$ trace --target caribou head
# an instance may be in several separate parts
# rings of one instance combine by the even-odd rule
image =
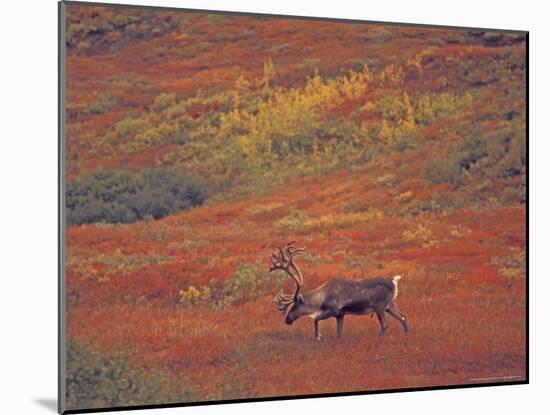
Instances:
[[[296,311],[303,302],[303,298],[300,293],[301,288],[303,285],[303,277],[298,267],[294,262],[294,257],[304,252],[306,248],[295,248],[295,241],[291,241],[284,247],[278,247],[276,252],[272,253],[271,260],[272,264],[269,270],[271,272],[275,270],[283,270],[294,280],[296,287],[294,294],[286,294],[282,290],[274,296],[273,300],[279,310],[285,314],[285,323],[290,324],[298,317],[295,317]]]

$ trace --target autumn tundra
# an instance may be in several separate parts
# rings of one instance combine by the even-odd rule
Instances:
[[[527,192],[526,33],[239,15],[226,15],[143,8],[65,4],[66,95],[65,180],[65,253],[63,275],[66,310],[66,409],[160,404],[513,382],[526,381],[526,196]]]

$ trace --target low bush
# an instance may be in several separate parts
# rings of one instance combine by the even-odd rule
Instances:
[[[454,193],[450,192],[445,192],[434,194],[431,199],[427,200],[412,199],[397,211],[400,214],[415,216],[424,214],[425,213],[436,213],[449,212],[453,210],[461,208],[468,204],[468,202],[465,198],[458,196]]]
[[[454,184],[458,184],[460,182],[462,171],[459,165],[454,158],[436,158],[429,161],[426,167],[425,177],[431,182],[437,184],[446,182]]]
[[[209,282],[209,285],[200,287],[190,286],[184,290],[180,290],[178,296],[178,304],[183,307],[194,306],[202,306],[214,309],[220,309],[231,304],[244,302],[252,300],[260,296],[280,289],[285,279],[283,275],[277,274],[269,274],[264,264],[260,261],[253,263],[245,263],[239,261],[232,277],[224,282],[213,279]]]
[[[301,210],[294,209],[286,216],[276,222],[275,227],[276,229],[284,231],[298,231],[304,229],[307,223],[310,219],[307,213]]]
[[[309,217],[306,212],[298,210],[293,210],[288,215],[276,222],[275,226],[277,230],[285,232],[301,232],[322,231],[339,228],[346,228],[354,226],[373,222],[381,219],[385,216],[381,210],[371,208],[366,211],[354,212],[345,212],[329,214],[313,218]]]
[[[439,243],[431,231],[426,227],[421,224],[419,224],[414,228],[402,231],[402,236],[404,240],[408,242],[412,242],[419,245],[423,248],[431,248],[437,246]]]
[[[108,357],[81,345],[70,339],[67,343],[66,358],[66,401],[67,409],[91,409],[96,408],[151,404],[171,402],[181,402],[194,399],[193,390],[181,388],[166,378],[151,376],[143,370],[131,366],[124,356]]]
[[[526,164],[526,143],[524,130],[517,127],[508,126],[484,135],[472,135],[461,144],[449,148],[446,157],[433,159],[427,163],[425,174],[426,179],[433,183],[440,183],[447,182],[456,185],[462,184],[468,176],[478,179],[485,178],[500,178],[519,175],[524,173]]]
[[[375,178],[377,179],[373,182],[378,185],[390,187],[393,187],[396,181],[396,176],[393,174],[386,174]]]
[[[86,53],[101,50],[115,49],[126,44],[129,39],[149,39],[163,35],[175,29],[178,24],[177,19],[167,13],[148,13],[142,10],[134,10],[121,13],[115,9],[111,10],[104,8],[99,12],[89,7],[80,9],[76,6],[68,7],[67,20],[66,45],[71,53],[75,49],[82,53]]]
[[[200,181],[175,170],[158,170],[145,171],[137,176],[127,171],[102,171],[84,177],[68,184],[66,196],[67,220],[68,225],[79,225],[85,223],[103,222],[114,223],[127,223],[145,219],[158,219],[175,212],[191,208],[203,203],[207,196],[206,188]]]
[[[266,278],[266,267],[262,266],[262,262],[259,261],[254,264],[239,262],[232,278],[228,280],[223,288],[223,292],[226,302],[238,302],[256,298],[260,295],[270,291],[274,288],[273,279]]]
[[[491,261],[493,265],[498,267],[499,274],[507,279],[509,288],[512,285],[514,280],[525,276],[526,270],[526,254],[524,249],[517,247],[511,247],[506,256],[501,256],[493,257]]]

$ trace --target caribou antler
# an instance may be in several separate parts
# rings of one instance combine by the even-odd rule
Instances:
[[[303,283],[303,277],[298,267],[293,261],[293,257],[305,251],[305,248],[296,248],[294,245],[296,241],[291,241],[284,247],[278,247],[276,252],[272,253],[271,260],[272,264],[269,270],[270,272],[279,269],[284,271],[296,282],[296,290],[294,294],[285,294],[282,290],[274,296],[273,300],[276,304],[277,308],[283,313],[289,306],[296,301]]]

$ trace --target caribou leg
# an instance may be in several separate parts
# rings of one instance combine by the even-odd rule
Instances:
[[[378,318],[381,328],[381,330],[379,334],[380,336],[384,335],[385,332],[388,326],[388,325],[385,318],[384,310],[377,309],[375,312]]]
[[[406,317],[396,309],[392,306],[390,304],[386,310],[389,314],[398,320],[402,325],[405,332],[406,334],[408,331],[408,327],[406,319]]]
[[[342,337],[343,331],[344,316],[342,315],[336,317],[337,327],[337,338],[338,338]]]
[[[314,322],[314,335],[317,340],[322,341],[322,337],[319,333],[318,324],[319,320],[317,319],[315,319]]]
[[[322,341],[322,337],[319,332],[318,325],[319,321],[327,319],[336,315],[330,310],[324,309],[321,313],[317,315],[313,318],[314,322],[314,330],[315,338],[320,341]]]

